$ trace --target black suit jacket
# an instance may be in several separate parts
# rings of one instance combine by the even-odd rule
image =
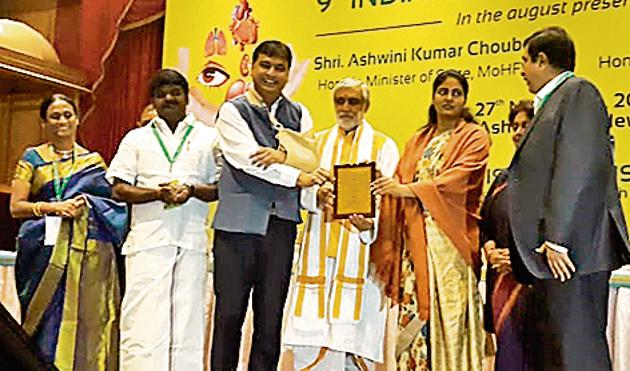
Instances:
[[[537,278],[548,279],[552,277],[544,256],[533,251],[545,241],[550,241],[568,248],[570,256],[577,268],[577,275],[584,275],[596,272],[614,270],[630,260],[630,249],[627,230],[618,195],[606,107],[599,92],[590,82],[577,77],[568,79],[553,93],[547,102],[534,117],[517,150],[508,170],[509,217],[516,247],[526,268]]]

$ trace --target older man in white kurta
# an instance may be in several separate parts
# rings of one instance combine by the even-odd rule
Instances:
[[[290,297],[289,317],[283,339],[284,344],[293,348],[296,369],[323,370],[364,370],[373,368],[375,362],[382,362],[385,325],[387,305],[382,302],[380,290],[369,275],[369,248],[377,232],[374,220],[355,215],[347,220],[333,220],[329,208],[332,186],[328,184],[302,191],[302,205],[310,211],[301,245],[297,276]],[[398,149],[391,139],[376,131],[363,117],[369,106],[369,92],[366,85],[355,79],[343,79],[334,90],[334,98],[337,122],[333,127],[317,134],[322,169],[332,170],[335,164],[354,164],[374,161],[379,171],[388,176],[392,175],[398,160]]]

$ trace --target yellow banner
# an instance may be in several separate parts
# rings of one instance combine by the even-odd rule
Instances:
[[[372,94],[372,102],[368,118],[375,128],[388,134],[402,147],[414,131],[427,122],[427,113],[431,100],[431,83],[440,70],[452,68],[465,72],[470,81],[469,106],[479,121],[486,125],[492,136],[493,143],[487,181],[491,181],[493,172],[508,165],[514,151],[507,119],[510,102],[532,97],[521,77],[522,40],[536,30],[546,26],[557,25],[564,27],[575,41],[577,50],[577,74],[591,80],[600,90],[608,106],[616,145],[615,151],[621,199],[625,210],[630,210],[630,74],[630,7],[627,0],[535,1],[530,0],[490,1],[418,0],[209,0],[203,1],[167,1],[164,61],[165,66],[178,68],[188,76],[192,90],[191,110],[211,125],[218,107],[225,99],[241,92],[249,81],[249,63],[255,42],[275,38],[291,45],[295,55],[290,81],[285,92],[308,107],[314,119],[316,129],[326,128],[335,123],[331,91],[336,81],[344,77],[356,77],[368,83]]]

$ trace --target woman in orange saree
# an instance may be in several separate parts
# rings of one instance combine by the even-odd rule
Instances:
[[[437,371],[460,370],[481,370],[485,351],[485,333],[483,329],[481,300],[477,285],[480,268],[478,212],[490,144],[489,137],[484,128],[477,124],[465,107],[468,90],[468,84],[464,76],[451,69],[439,74],[434,82],[432,104],[429,110],[429,123],[412,136],[406,145],[394,178],[381,177],[373,183],[375,194],[383,196],[382,200],[378,239],[371,253],[371,260],[388,296],[399,305],[398,329],[399,333],[396,346],[397,368],[401,370],[432,370]]]

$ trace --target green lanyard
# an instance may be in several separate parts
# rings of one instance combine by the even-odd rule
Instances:
[[[574,76],[574,73],[569,71],[565,71],[563,75],[558,81],[550,92],[543,97],[536,111],[540,111],[550,98],[553,93],[568,79]]]
[[[62,178],[61,178],[58,166],[56,161],[52,161],[53,177],[53,182],[54,190],[57,201],[61,201],[64,193],[68,185],[70,177],[74,173],[76,166],[76,158],[74,149],[73,148],[72,157],[72,166],[67,176]]]
[[[183,137],[178,146],[172,158],[157,130],[155,123],[152,123],[152,130],[154,135],[158,141],[161,148],[166,158],[170,165],[170,171],[173,165],[181,153],[182,148],[188,137],[193,129],[193,125],[189,125],[185,132]]]

